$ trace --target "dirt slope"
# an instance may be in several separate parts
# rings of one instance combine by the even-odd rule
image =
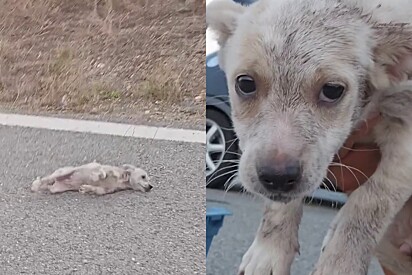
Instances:
[[[33,112],[83,113],[87,114],[135,117],[149,121],[156,120],[187,121],[191,123],[202,120],[204,112],[205,74],[205,17],[204,0],[103,0],[99,1],[69,0],[0,0],[0,102],[1,108]]]

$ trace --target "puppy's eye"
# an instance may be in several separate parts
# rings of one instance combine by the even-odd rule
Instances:
[[[329,83],[328,83],[323,86],[319,96],[319,100],[323,102],[332,103],[333,103],[340,99],[344,93],[345,87],[339,84]]]
[[[256,91],[256,86],[255,82],[253,78],[247,75],[241,75],[236,78],[236,82],[235,87],[237,93],[242,96],[249,96],[253,95]]]
[[[141,176],[142,179],[146,179],[146,176],[144,175]]]

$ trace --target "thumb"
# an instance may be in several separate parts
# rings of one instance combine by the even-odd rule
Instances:
[[[378,113],[371,116],[366,120],[361,122],[353,132],[350,137],[355,143],[357,139],[369,135],[373,130],[375,126],[376,125],[380,122],[381,118],[382,118],[380,113]]]
[[[350,151],[353,147],[357,141],[363,137],[368,136],[372,131],[375,126],[376,125],[380,122],[381,118],[381,113],[377,113],[372,115],[365,121],[361,121],[357,128],[355,129],[347,139],[342,147],[338,152],[336,161],[338,161],[346,156]]]

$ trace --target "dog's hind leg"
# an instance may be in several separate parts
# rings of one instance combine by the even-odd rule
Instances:
[[[54,194],[59,193],[65,192],[68,191],[72,191],[76,190],[76,189],[69,185],[63,182],[57,181],[54,184],[50,185],[47,186],[50,193]]]
[[[64,167],[66,168],[61,168],[56,170],[56,171],[49,175],[41,178],[42,177],[37,177],[32,184],[31,189],[34,192],[49,190],[49,186],[54,184],[57,181],[62,181],[68,179],[72,176],[75,171],[76,170],[72,167]]]
[[[47,184],[43,182],[42,183],[42,179],[41,177],[37,177],[33,182],[31,186],[31,191],[34,192],[38,192],[43,190],[47,190]]]
[[[302,215],[303,207],[302,200],[298,199],[287,204],[271,202],[267,204],[265,212],[261,223],[256,235],[255,239],[243,258],[239,270],[239,275],[289,275],[291,266],[295,256],[299,251],[298,230]]]
[[[55,176],[54,177],[53,174],[42,178],[41,177],[37,177],[36,180],[34,180],[31,187],[31,191],[36,192],[48,190],[49,186],[54,184],[56,179]]]

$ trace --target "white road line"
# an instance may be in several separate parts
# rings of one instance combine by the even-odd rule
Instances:
[[[14,126],[64,131],[88,133],[118,136],[150,139],[159,140],[177,141],[206,144],[206,135],[205,131],[190,130],[160,127],[156,127],[141,125],[136,125],[86,120],[67,119],[50,117],[14,114],[4,114],[0,113],[0,125],[9,126]]]

